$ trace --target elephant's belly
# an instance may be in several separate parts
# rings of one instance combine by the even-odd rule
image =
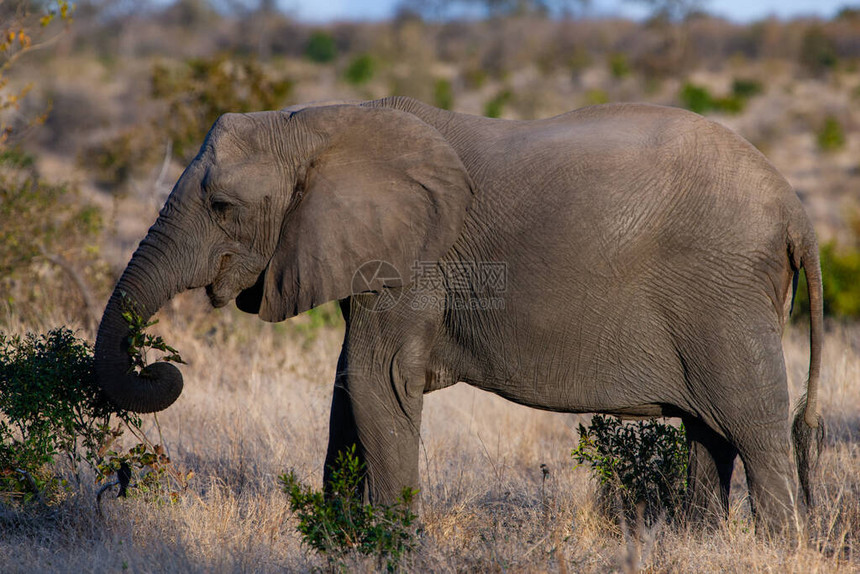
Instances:
[[[475,315],[466,318],[470,323],[441,343],[435,351],[428,372],[427,390],[434,390],[462,381],[527,406],[561,412],[602,412],[635,417],[675,416],[690,403],[685,393],[684,373],[671,339],[664,331],[644,322],[630,321],[630,313],[622,323],[609,317],[599,318],[582,311],[570,317],[543,316],[537,321],[527,321],[510,313],[501,320]],[[481,325],[482,318],[490,324]]]

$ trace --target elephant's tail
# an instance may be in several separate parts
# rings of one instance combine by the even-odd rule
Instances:
[[[800,225],[789,227],[789,251],[796,274],[801,268],[805,270],[809,298],[810,316],[810,357],[807,390],[796,405],[792,430],[792,437],[799,480],[805,502],[809,506],[812,501],[810,476],[817,463],[825,435],[825,426],[820,413],[818,394],[820,378],[822,345],[824,327],[823,322],[823,293],[820,263],[817,242],[809,220],[802,211],[798,216]]]

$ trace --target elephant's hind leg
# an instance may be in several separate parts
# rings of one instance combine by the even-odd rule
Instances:
[[[728,337],[724,339],[726,347],[715,353],[716,357],[731,358],[712,363],[714,377],[710,381],[713,392],[709,412],[712,420],[708,422],[733,444],[744,463],[750,495],[750,503],[757,529],[772,532],[791,532],[795,525],[795,476],[790,449],[789,397],[780,335],[777,331],[761,328],[740,333],[734,338]]]
[[[690,454],[688,470],[687,505],[687,515],[690,521],[716,525],[728,517],[728,509],[731,479],[737,453],[737,449],[698,418],[683,417]]]

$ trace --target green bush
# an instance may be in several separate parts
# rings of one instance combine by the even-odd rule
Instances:
[[[453,108],[454,100],[453,88],[451,82],[445,78],[441,78],[436,80],[434,87],[434,105],[439,108],[449,110]]]
[[[352,60],[344,73],[345,80],[354,85],[360,85],[369,82],[374,76],[376,64],[372,56],[368,54],[363,54],[356,57]]]
[[[587,91],[585,97],[586,105],[595,105],[608,103],[610,101],[609,94],[605,90],[599,89],[592,89]]]
[[[59,328],[42,335],[10,336],[0,333],[0,448],[0,496],[13,500],[28,501],[36,498],[49,502],[58,496],[67,482],[56,465],[62,462],[68,463],[74,477],[80,482],[80,464],[84,463],[95,469],[98,465],[101,448],[115,436],[109,425],[112,414],[128,424],[139,425],[139,420],[131,413],[115,410],[94,383],[92,352],[88,344],[77,338],[69,329]]]
[[[836,46],[833,39],[829,37],[821,26],[813,25],[804,33],[800,53],[800,63],[809,71],[817,76],[835,68],[838,63],[838,58]]]
[[[506,89],[500,91],[493,98],[486,102],[484,109],[484,116],[491,118],[497,118],[501,117],[505,107],[511,100],[513,96],[512,92]]]
[[[181,474],[171,463],[163,448],[148,441],[141,429],[142,420],[133,413],[115,409],[95,382],[93,353],[89,344],[64,327],[40,335],[8,336],[0,331],[0,499],[19,504],[36,500],[49,504],[59,499],[70,486],[70,475],[80,485],[82,467],[90,467],[98,482],[106,482],[116,474],[117,480],[108,486],[119,485],[122,496],[131,485],[144,495],[154,495],[155,500],[172,500],[178,496],[176,485],[183,490],[194,473]],[[142,332],[148,325],[130,311],[126,320],[139,326],[132,333],[132,360],[142,365],[145,348],[164,349],[172,353],[161,360],[181,361],[177,354],[158,337],[154,338]],[[141,442],[125,451],[115,450],[114,444],[123,433],[120,425],[125,425]],[[120,424],[112,429],[110,424],[113,416]]]
[[[760,83],[754,80],[742,79],[734,79],[731,94],[717,97],[713,96],[707,88],[686,81],[679,94],[679,99],[683,107],[695,112],[702,114],[713,111],[731,114],[737,114],[743,111],[749,99],[762,92],[762,87]]]
[[[707,88],[687,82],[683,86],[679,95],[680,101],[684,107],[694,112],[702,114],[712,110],[714,107],[714,100]]]
[[[631,72],[631,68],[628,60],[626,54],[618,52],[610,55],[609,60],[609,65],[612,76],[618,79],[621,79],[628,76]]]
[[[844,148],[846,142],[844,130],[842,125],[836,117],[832,116],[827,116],[816,135],[817,142],[819,149],[825,152],[830,152],[837,151]]]
[[[733,80],[732,89],[732,95],[741,99],[749,99],[764,92],[762,85],[759,81],[752,79],[737,78]]]
[[[206,133],[219,116],[228,112],[244,113],[256,111],[277,109],[284,106],[293,86],[293,82],[283,76],[269,73],[254,57],[240,58],[232,55],[223,54],[210,58],[202,58],[189,60],[179,68],[172,68],[160,63],[153,66],[151,77],[152,97],[167,102],[167,114],[164,124],[166,135],[172,140],[174,155],[185,163],[191,160],[196,153]]]
[[[327,63],[333,61],[337,56],[337,49],[335,41],[332,35],[327,32],[320,30],[312,32],[305,49],[305,54],[307,58],[316,63]]]
[[[279,477],[283,489],[289,496],[290,507],[299,520],[297,530],[302,534],[303,542],[328,558],[331,565],[346,568],[343,559],[352,553],[377,557],[377,566],[393,572],[404,555],[415,548],[413,525],[417,517],[412,513],[410,506],[418,491],[406,488],[396,504],[389,506],[363,504],[361,490],[364,468],[357,456],[354,445],[348,450],[340,453],[332,470],[332,492],[328,496],[302,484],[292,471]]]
[[[115,137],[94,146],[86,152],[86,157],[103,183],[112,184],[124,184],[131,178],[148,172],[161,157],[166,141],[171,141],[173,157],[187,164],[196,153],[208,130],[220,115],[229,112],[243,113],[281,108],[286,104],[294,83],[284,75],[271,72],[253,56],[239,56],[231,54],[220,54],[212,57],[191,59],[179,64],[158,62],[153,65],[150,76],[151,97],[165,103],[164,116],[124,131]]]
[[[579,465],[587,464],[600,485],[601,497],[607,507],[614,500],[620,500],[620,511],[628,518],[635,516],[635,507],[643,501],[645,505],[645,517],[652,520],[664,512],[670,517],[677,516],[682,507],[686,487],[687,469],[689,454],[683,426],[678,428],[652,420],[624,424],[616,417],[595,415],[587,428],[579,424],[579,445],[572,451],[572,455]]]

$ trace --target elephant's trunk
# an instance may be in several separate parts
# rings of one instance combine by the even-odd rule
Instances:
[[[95,348],[95,373],[97,382],[117,407],[139,413],[155,412],[165,409],[179,397],[183,386],[182,375],[176,367],[166,362],[154,363],[146,367],[138,374],[134,372],[132,358],[128,353],[130,328],[122,313],[131,311],[147,320],[176,293],[189,287],[194,283],[194,270],[197,266],[177,258],[181,254],[174,241],[158,231],[160,220],[141,243],[116,286],[106,308],[98,331]]]

